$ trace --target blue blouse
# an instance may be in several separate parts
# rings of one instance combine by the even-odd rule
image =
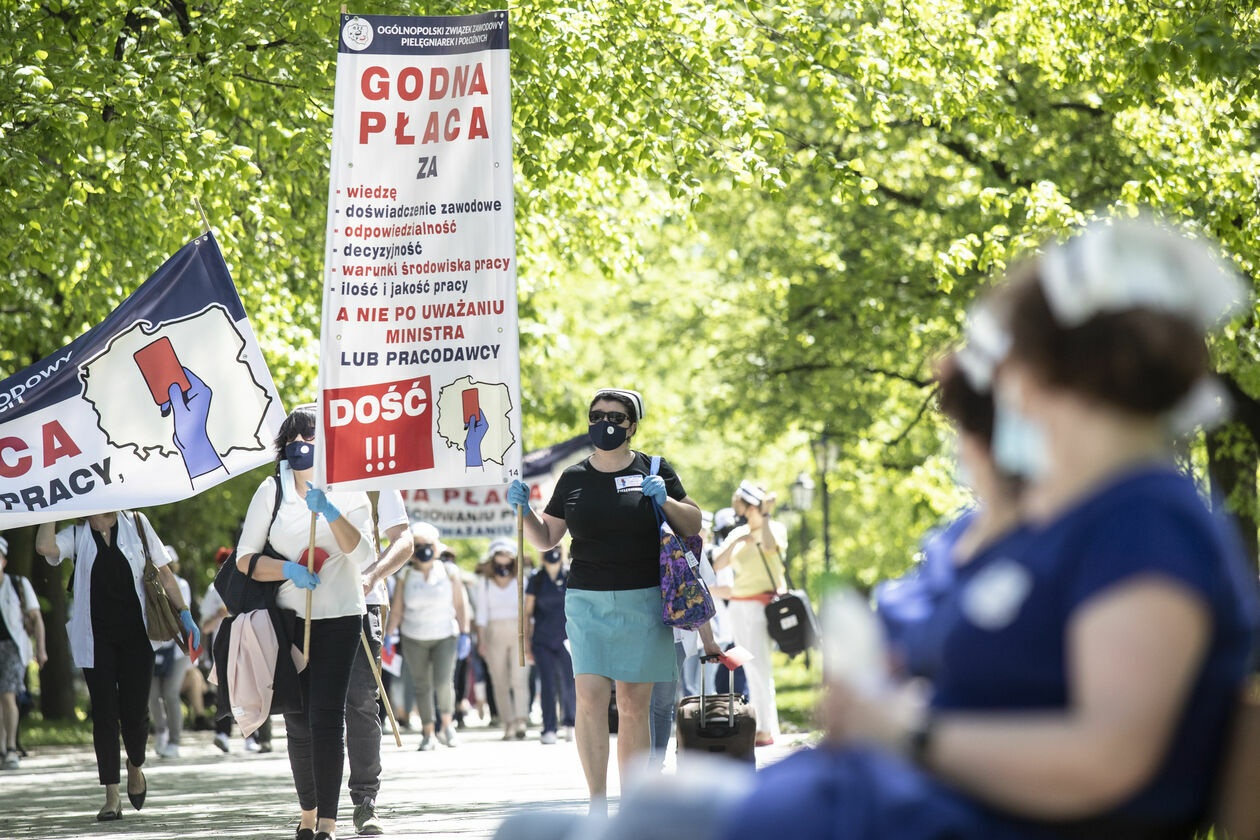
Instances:
[[[1173,581],[1203,603],[1212,621],[1210,645],[1161,766],[1145,786],[1104,818],[1159,824],[1184,824],[1202,816],[1223,750],[1225,730],[1249,661],[1257,625],[1256,581],[1247,571],[1242,550],[1231,524],[1207,510],[1191,478],[1169,468],[1152,466],[1122,477],[1035,533],[1014,552],[996,552],[978,567],[963,566],[953,596],[941,609],[949,629],[943,641],[941,668],[933,703],[938,708],[964,710],[1056,710],[1069,705],[1066,629],[1076,610],[1093,598],[1136,578],[1155,575]]]

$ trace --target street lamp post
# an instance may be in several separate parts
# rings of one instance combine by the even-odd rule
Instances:
[[[807,577],[806,552],[808,545],[807,515],[812,503],[815,488],[815,484],[807,472],[801,472],[789,489],[793,507],[801,514],[801,545],[798,553],[801,559],[799,587],[803,590],[807,590]]]
[[[822,512],[822,524],[824,540],[824,571],[829,574],[831,570],[831,552],[829,518],[829,498],[828,473],[835,459],[836,444],[829,439],[825,428],[819,438],[812,442],[816,464],[818,468],[820,477]]]

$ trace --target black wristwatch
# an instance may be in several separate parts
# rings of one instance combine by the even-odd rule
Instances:
[[[928,754],[932,745],[935,728],[935,717],[929,710],[912,730],[908,734],[908,746],[909,756],[914,763],[920,766],[926,765]]]

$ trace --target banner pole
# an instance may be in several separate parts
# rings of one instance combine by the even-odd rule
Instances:
[[[401,748],[403,746],[399,729],[388,695],[384,687],[378,666],[372,652],[365,632],[361,630],[361,642],[367,659],[375,680],[379,694],[391,725],[397,746]]]
[[[211,227],[208,218],[197,197],[193,196],[193,200],[194,204],[203,222],[204,228],[203,232],[208,234],[211,233]]]
[[[517,508],[517,563],[518,595],[518,657],[520,667],[525,667],[525,635],[526,623],[524,609],[524,588],[523,571],[524,539],[523,535],[524,521],[523,513]]]
[[[306,588],[306,621],[304,631],[304,642],[303,651],[308,665],[310,660],[312,600],[313,590]],[[307,567],[309,572],[314,573],[316,528],[317,514],[313,511],[310,516],[310,526],[309,545],[307,555]]]

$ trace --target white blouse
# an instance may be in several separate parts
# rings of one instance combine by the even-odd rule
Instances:
[[[402,607],[403,615],[401,626],[402,635],[419,641],[434,641],[448,638],[458,634],[459,630],[453,599],[452,576],[458,573],[449,569],[447,563],[434,562],[427,580],[422,572],[415,568],[408,568],[404,574]]]
[[[311,618],[315,620],[364,614],[365,604],[360,568],[373,559],[370,506],[366,494],[359,492],[331,492],[327,498],[360,533],[360,540],[349,556],[341,550],[326,519],[322,515],[317,518],[315,544],[327,552],[329,556],[318,573],[321,583],[313,590]],[[273,548],[287,560],[298,561],[309,546],[311,513],[293,485],[292,472],[283,465],[281,472],[282,499],[270,531],[270,541]],[[268,526],[275,497],[275,479],[273,475],[261,483],[249,505],[237,550],[238,558],[261,552],[268,539]],[[296,611],[300,617],[306,618],[306,591],[286,579],[280,585],[277,600],[279,606]]]
[[[517,619],[519,608],[517,585],[515,579],[511,579],[510,585],[503,587],[498,586],[485,576],[481,576],[476,621],[477,627],[485,627],[490,621],[506,619]]]
[[[72,655],[75,666],[81,668],[94,668],[94,636],[91,611],[91,590],[92,570],[97,550],[90,526],[85,523],[63,529],[55,535],[59,554],[56,560],[47,560],[52,565],[58,565],[65,559],[72,559],[76,565],[73,577],[73,604],[68,630]],[[130,511],[119,511],[118,516],[117,545],[131,567],[142,619],[147,627],[147,611],[142,579],[145,565],[145,554]],[[171,561],[164,546],[144,514],[140,515],[153,563],[160,568]]]
[[[17,578],[9,574],[2,574],[0,578],[0,616],[10,636],[17,645],[21,663],[25,665],[31,661],[33,654],[33,646],[25,629],[24,618],[29,611],[39,609],[37,597],[29,579],[22,576],[21,593],[20,598],[16,585]]]

